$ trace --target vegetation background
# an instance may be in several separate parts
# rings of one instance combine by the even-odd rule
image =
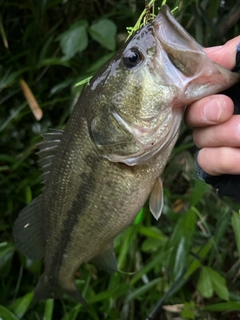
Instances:
[[[126,27],[134,26],[145,5],[144,0],[38,0],[0,0],[0,210],[0,319],[7,320],[25,319],[32,320],[119,319],[123,320],[160,319],[240,319],[240,234],[239,205],[227,199],[221,200],[211,188],[194,178],[194,154],[195,150],[190,132],[184,127],[164,174],[165,190],[165,203],[163,215],[158,222],[153,219],[146,204],[142,211],[142,217],[116,238],[115,247],[119,269],[123,271],[110,276],[89,265],[82,266],[76,276],[77,285],[90,305],[84,307],[68,297],[61,301],[33,302],[33,290],[43,269],[43,262],[34,263],[23,256],[15,247],[12,236],[12,225],[21,209],[42,191],[41,174],[38,167],[35,144],[42,140],[40,134],[51,128],[63,128],[75,103],[84,87],[74,87],[74,84],[94,74],[123,43],[127,36]],[[218,45],[239,34],[239,0],[200,0],[174,1],[168,0],[171,9],[178,5],[175,15],[183,26],[204,46]],[[43,116],[39,122],[36,118],[41,117],[41,110],[35,109],[35,117],[26,99],[30,96],[29,87],[42,110]],[[161,298],[161,306],[156,312],[150,313]],[[162,2],[157,2],[156,7],[160,6]]]

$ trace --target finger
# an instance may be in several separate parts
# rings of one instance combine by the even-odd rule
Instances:
[[[227,121],[223,123],[216,126],[211,126],[203,128],[198,128],[193,131],[193,139],[195,143],[199,148],[206,147],[219,147],[223,146],[236,147],[240,147],[240,115],[234,115]]]
[[[204,49],[210,59],[230,70],[234,68],[236,64],[236,50],[237,46],[240,42],[240,36],[237,36],[224,44],[223,46],[212,47]]]
[[[202,127],[210,125],[217,124],[224,122],[230,118],[233,114],[234,106],[232,100],[228,96],[217,94],[219,95],[212,95],[204,98],[200,100],[196,101],[187,107],[185,114],[185,121],[188,127]]]
[[[240,174],[240,148],[222,147],[218,148],[204,148],[200,150],[197,158],[199,166],[207,173],[211,175],[230,174]]]

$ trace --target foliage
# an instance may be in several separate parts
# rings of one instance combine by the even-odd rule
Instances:
[[[1,35],[0,66],[0,228],[0,318],[4,320],[67,319],[146,319],[156,302],[162,299],[162,307],[155,319],[231,319],[240,315],[239,268],[240,246],[238,205],[226,200],[222,201],[211,188],[192,178],[194,155],[194,149],[190,132],[184,128],[164,174],[165,188],[165,203],[163,215],[157,223],[151,216],[147,204],[143,209],[142,219],[128,228],[116,238],[115,246],[120,272],[110,276],[88,265],[82,266],[76,277],[77,285],[88,302],[88,307],[84,307],[68,297],[62,301],[34,302],[33,290],[43,269],[42,262],[34,263],[25,258],[15,247],[12,236],[12,225],[20,210],[41,192],[41,179],[34,147],[41,140],[40,133],[46,132],[50,128],[63,127],[84,86],[74,87],[75,83],[93,75],[112,55],[121,45],[127,36],[126,27],[133,26],[144,8],[144,1],[107,1],[55,0],[35,1],[31,0],[9,1],[0,0],[0,31]],[[228,29],[223,27],[237,8],[237,1],[167,1],[170,7],[180,6],[175,13],[182,25],[204,46],[219,45],[240,32],[237,24]],[[41,121],[35,119],[23,93],[23,87],[31,90],[43,113]]]

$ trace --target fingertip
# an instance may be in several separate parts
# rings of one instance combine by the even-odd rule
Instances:
[[[202,108],[202,117],[205,124],[213,125],[222,123],[228,120],[233,115],[234,105],[232,100],[227,96],[222,94],[217,94],[219,95],[214,95],[210,96],[206,99],[205,103]]]
[[[187,125],[191,128],[197,127],[201,127],[218,124],[226,121],[232,116],[234,108],[233,101],[227,96],[220,94],[216,95],[212,95],[199,100],[195,102],[188,106],[185,113],[185,121]]]

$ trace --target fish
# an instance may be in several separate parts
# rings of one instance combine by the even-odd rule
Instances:
[[[180,126],[183,118],[185,106],[202,97],[224,90],[240,80],[238,75],[209,60],[202,48],[184,29],[174,18],[166,4],[160,10],[156,18],[135,32],[125,44],[103,67],[90,81],[76,105],[66,125],[64,130],[53,130],[43,135],[44,141],[39,146],[39,161],[43,174],[44,186],[43,193],[21,211],[13,227],[13,235],[17,248],[28,258],[35,261],[44,259],[44,270],[34,291],[34,299],[61,298],[66,293],[85,305],[84,299],[76,286],[74,276],[81,265],[89,262],[110,273],[117,271],[117,263],[113,247],[113,239],[132,222],[149,197],[150,212],[158,220],[163,207],[163,187],[161,176],[170,154],[178,137]]]

